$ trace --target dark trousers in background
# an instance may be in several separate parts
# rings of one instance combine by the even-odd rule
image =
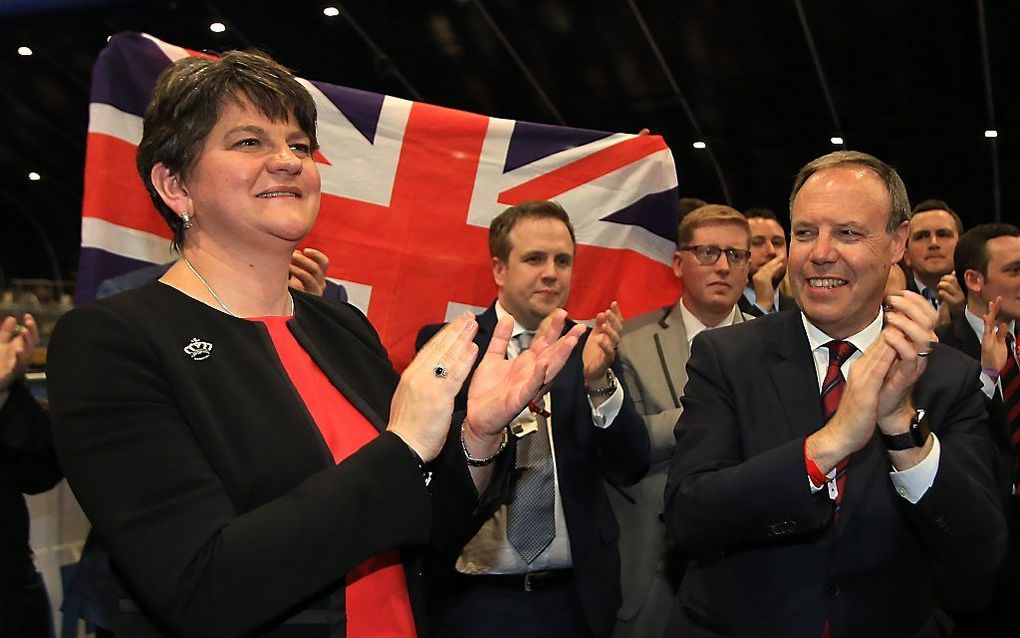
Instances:
[[[30,574],[26,574],[16,583],[0,586],[0,638],[52,638],[53,634],[52,619],[48,595],[40,575],[33,569]]]
[[[579,604],[573,579],[529,591],[503,583],[486,582],[486,577],[458,576],[453,578],[439,608],[432,610],[429,635],[435,638],[475,638],[482,636],[489,638],[593,638]]]
[[[1020,637],[1020,500],[1011,497],[1007,510],[1009,542],[1003,567],[996,581],[984,587],[968,588],[979,599],[977,604],[967,605],[962,609],[951,609],[950,614],[956,625],[952,638],[993,638]]]

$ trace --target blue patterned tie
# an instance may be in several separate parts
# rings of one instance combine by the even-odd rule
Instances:
[[[507,539],[529,565],[549,546],[555,535],[554,507],[555,499],[553,466],[547,419],[540,414],[530,412],[529,417],[535,419],[537,430],[518,439],[515,466],[519,473],[508,508]],[[533,333],[527,331],[515,337],[522,353],[528,349]],[[544,397],[538,402],[544,406]]]
[[[929,288],[925,287],[921,292],[922,296],[926,299],[937,309],[939,308],[939,302],[937,294]]]

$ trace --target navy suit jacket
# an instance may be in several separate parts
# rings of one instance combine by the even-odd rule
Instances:
[[[763,310],[756,305],[750,302],[747,297],[742,294],[738,299],[737,304],[742,313],[750,315],[755,318],[760,317],[766,314]],[[782,311],[799,308],[794,298],[780,293],[777,311]]]
[[[0,522],[0,597],[19,592],[35,571],[29,541],[29,515],[23,495],[41,493],[54,487],[63,476],[53,448],[49,416],[32,395],[23,381],[19,380],[9,387],[9,397],[0,408]]]
[[[1013,480],[1013,444],[1000,391],[997,388],[992,398],[988,403],[989,418],[987,423],[990,436],[998,448],[1001,458],[1001,469],[1000,485],[1005,498],[1009,498]],[[968,322],[964,313],[954,316],[951,323],[938,326],[935,331],[941,343],[959,351],[976,361],[981,362],[981,345],[977,335]]]
[[[913,394],[914,404],[928,410],[930,424],[942,447],[935,481],[916,505],[899,496],[890,479],[888,455],[876,436],[852,457],[838,522],[826,491],[810,492],[803,454],[804,439],[823,424],[816,371],[800,312],[782,312],[730,327],[703,332],[693,341],[682,413],[675,429],[677,443],[666,488],[667,531],[692,558],[670,620],[670,636],[772,636],[818,638],[828,619],[834,636],[942,636],[934,619],[933,584],[936,571],[955,582],[979,581],[998,569],[1006,544],[1005,523],[994,480],[995,450],[987,435],[985,402],[978,386],[978,365],[952,349],[936,345]]]
[[[553,383],[551,391],[552,429],[560,493],[570,544],[578,596],[589,626],[596,636],[608,636],[612,630],[621,598],[619,580],[618,526],[604,487],[606,477],[620,484],[632,485],[643,477],[649,465],[649,438],[642,420],[629,397],[625,397],[621,412],[607,429],[596,428],[592,423],[591,410],[583,384],[582,355],[586,334],[575,348]],[[496,322],[495,306],[491,306],[478,317],[479,330],[474,340],[480,349],[479,361],[489,345]],[[469,534],[463,539],[465,545],[482,525],[509,496],[510,490],[507,484],[501,492],[502,497],[483,502]],[[415,342],[418,349],[442,327],[439,323],[422,327]],[[471,380],[469,376],[456,400],[455,410],[466,410],[466,394]],[[513,455],[515,445],[511,443],[507,450]],[[441,598],[442,591],[432,592]]]

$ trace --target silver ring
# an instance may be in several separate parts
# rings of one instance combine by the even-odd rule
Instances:
[[[917,355],[919,358],[923,358],[928,357],[931,353],[931,351],[926,351],[922,352],[918,352]]]
[[[442,364],[437,362],[433,368],[433,372],[436,377],[442,379],[447,377],[449,373],[448,369]]]

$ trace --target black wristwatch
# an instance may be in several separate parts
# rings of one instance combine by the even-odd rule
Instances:
[[[911,419],[909,431],[898,435],[887,435],[883,433],[881,435],[882,442],[887,450],[895,451],[899,451],[923,447],[929,438],[930,433],[930,429],[925,409],[917,409]]]

